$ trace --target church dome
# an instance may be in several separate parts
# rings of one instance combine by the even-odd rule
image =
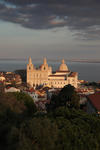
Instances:
[[[63,58],[62,63],[59,68],[59,71],[68,71],[68,68],[66,64],[65,63],[64,59]]]

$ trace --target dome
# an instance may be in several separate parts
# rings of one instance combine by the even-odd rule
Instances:
[[[59,71],[68,71],[68,68],[66,64],[65,63],[64,59],[63,58],[62,63],[59,68]]]

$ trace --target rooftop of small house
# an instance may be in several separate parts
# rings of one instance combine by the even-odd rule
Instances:
[[[88,96],[87,97],[89,101],[92,105],[97,111],[100,111],[100,92],[96,92],[95,94],[92,94]]]

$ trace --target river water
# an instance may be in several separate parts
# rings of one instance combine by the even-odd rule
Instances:
[[[88,81],[96,81],[96,82],[100,81],[100,63],[88,63],[72,62],[67,62],[67,67],[68,65],[69,70],[73,71],[78,72],[79,76],[79,79],[82,79]],[[19,69],[26,69],[27,61],[28,60],[0,60],[0,71],[13,71]],[[54,71],[58,70],[60,63],[51,61],[49,61],[48,64],[52,66],[53,70]],[[37,61],[33,61],[34,65],[37,67],[43,62]]]

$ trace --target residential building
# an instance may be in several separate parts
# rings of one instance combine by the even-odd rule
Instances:
[[[97,92],[97,93],[89,95],[88,97],[87,95],[87,112],[90,114],[95,113],[100,114],[100,92]]]

